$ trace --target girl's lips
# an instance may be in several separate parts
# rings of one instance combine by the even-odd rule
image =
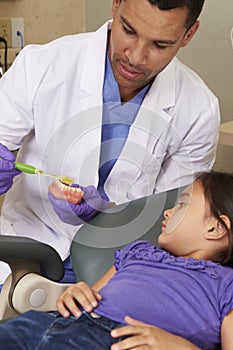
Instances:
[[[163,229],[167,228],[166,227],[165,223],[163,222],[162,221],[161,228]]]
[[[128,79],[134,79],[141,75],[142,73],[136,71],[131,69],[125,65],[120,62],[119,61],[118,68],[119,66],[119,71],[122,76]]]

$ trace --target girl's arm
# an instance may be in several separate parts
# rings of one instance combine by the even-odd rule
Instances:
[[[116,271],[114,266],[113,266],[91,287],[84,282],[81,281],[67,288],[60,296],[57,301],[57,309],[63,317],[69,317],[71,314],[78,318],[82,314],[79,306],[83,307],[85,311],[89,312],[93,311],[93,309],[97,307],[98,303],[102,298],[98,291],[112,278]]]
[[[91,287],[95,290],[98,291],[107,284],[108,281],[115,275],[116,271],[114,264],[95,284]]]
[[[221,338],[222,350],[232,350],[233,348],[233,339],[232,335],[233,327],[233,310],[231,310],[224,318],[222,323],[221,332]]]

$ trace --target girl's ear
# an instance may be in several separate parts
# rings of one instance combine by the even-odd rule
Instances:
[[[217,240],[222,238],[226,236],[227,234],[227,229],[229,230],[230,228],[231,230],[231,222],[228,216],[224,215],[222,215],[220,216],[221,220],[226,224],[224,225],[220,220],[214,219],[211,223],[209,228],[205,234],[205,238],[211,240]],[[227,228],[226,230],[226,226]]]

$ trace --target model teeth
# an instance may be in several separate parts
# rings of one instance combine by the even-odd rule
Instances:
[[[68,186],[64,184],[62,184],[62,190],[68,191],[66,190],[73,192],[77,192],[77,193],[81,192],[81,189],[76,187]]]
[[[65,191],[69,191],[79,193],[81,192],[81,189],[78,187],[74,187],[70,185],[67,185],[63,183],[60,181],[58,183],[60,188]]]

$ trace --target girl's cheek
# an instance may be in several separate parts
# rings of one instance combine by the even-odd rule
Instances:
[[[172,216],[169,220],[166,226],[166,233],[169,234],[170,234],[177,229],[183,220],[184,218],[185,213],[180,211],[178,214],[178,212],[172,215]]]
[[[174,232],[174,226],[173,221],[174,220],[170,219],[166,226],[166,234],[171,234],[172,232],[173,230]]]

